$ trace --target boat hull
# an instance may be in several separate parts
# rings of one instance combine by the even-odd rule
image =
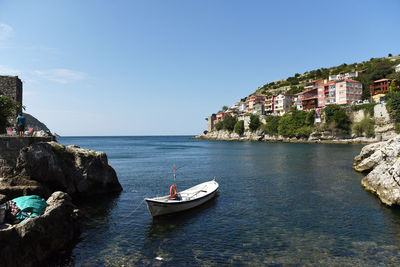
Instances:
[[[189,200],[183,201],[170,202],[168,203],[153,199],[146,199],[147,207],[150,213],[154,217],[169,214],[175,213],[191,209],[200,205],[206,202],[215,197],[218,191],[218,183],[216,188],[212,191],[203,196]],[[184,193],[185,191],[181,192]]]

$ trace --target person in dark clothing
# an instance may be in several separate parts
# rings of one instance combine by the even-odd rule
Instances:
[[[24,116],[23,117],[22,113],[19,113],[17,118],[16,119],[16,124],[17,130],[19,134],[19,136],[24,136],[24,133],[26,124],[26,120]]]

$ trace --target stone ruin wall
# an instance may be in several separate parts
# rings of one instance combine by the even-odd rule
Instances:
[[[21,104],[22,106],[22,102],[23,90],[22,81],[17,77],[19,76],[0,76],[0,95],[4,95],[17,102]],[[13,118],[9,118],[10,123],[14,123],[15,117],[11,117]],[[17,116],[18,112],[22,112],[22,109],[18,110],[16,110],[16,114]]]

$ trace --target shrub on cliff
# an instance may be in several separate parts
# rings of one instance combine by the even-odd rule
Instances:
[[[374,137],[375,135],[374,128],[375,122],[376,121],[368,117],[365,117],[363,120],[357,123],[353,124],[352,130],[355,135],[359,136]]]
[[[267,116],[266,119],[266,124],[262,125],[262,129],[269,135],[278,135],[278,129],[280,118],[281,117],[275,116]]]
[[[312,131],[312,128],[309,126],[303,126],[297,129],[296,130],[295,134],[297,138],[308,138],[310,135]]]
[[[341,110],[337,110],[334,114],[333,119],[336,124],[336,127],[343,130],[348,131],[350,128],[351,122],[349,117],[344,109],[339,109]]]
[[[396,123],[396,130],[399,134],[400,130],[400,92],[395,92],[388,95],[388,100],[387,105],[386,105],[389,112],[390,116]]]
[[[15,115],[16,110],[17,110],[21,109],[21,105],[17,102],[14,101],[6,96],[1,96],[0,99],[0,134],[5,133],[6,131],[6,127],[9,126],[8,118]]]
[[[215,129],[218,130],[218,131],[223,129],[223,125],[222,121],[219,121],[218,123],[214,125]]]
[[[242,120],[238,121],[237,121],[234,127],[234,132],[240,135],[242,135],[244,132],[244,121]]]
[[[284,114],[279,121],[278,130],[279,135],[287,137],[294,137],[301,138],[308,137],[311,133],[314,122],[315,112],[311,111],[312,112],[302,111],[296,110],[290,114],[288,113]]]
[[[351,109],[355,111],[362,110],[364,111],[364,115],[367,116],[369,115],[373,117],[374,115],[374,108],[377,103],[367,103],[365,104],[357,105],[353,105],[352,104]]]
[[[236,117],[228,116],[229,117],[224,117],[226,118],[222,121],[222,125],[223,129],[230,131],[233,131],[234,129],[234,127],[237,121],[237,118]]]
[[[250,119],[249,127],[252,132],[256,131],[259,127],[260,127],[261,123],[258,116],[254,115],[252,115],[251,114]]]
[[[324,109],[326,118],[326,123],[333,126],[331,128],[343,129],[341,130],[347,131],[351,128],[350,127],[351,122],[349,117],[346,113],[345,109],[338,105],[329,105]]]

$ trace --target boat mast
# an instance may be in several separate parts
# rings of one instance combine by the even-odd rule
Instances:
[[[176,173],[177,169],[175,165],[174,166],[174,183],[176,186]]]

